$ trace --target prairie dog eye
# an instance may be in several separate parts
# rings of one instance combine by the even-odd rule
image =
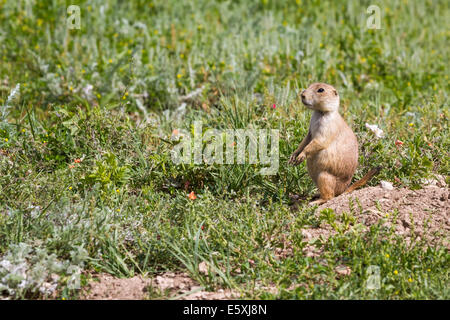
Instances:
[[[320,92],[324,92],[324,89],[323,88],[319,88],[317,92],[322,93]]]

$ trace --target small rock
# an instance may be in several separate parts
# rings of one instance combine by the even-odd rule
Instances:
[[[393,190],[394,188],[392,183],[387,181],[381,181],[380,184],[381,182],[381,187],[386,190]]]

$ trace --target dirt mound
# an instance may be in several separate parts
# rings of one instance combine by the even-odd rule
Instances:
[[[91,281],[87,287],[83,289],[81,299],[92,300],[138,300],[156,298],[163,296],[167,299],[196,300],[214,300],[235,299],[239,297],[239,293],[224,289],[220,289],[216,292],[208,292],[185,273],[176,273],[168,272],[158,275],[153,278],[144,278],[140,276],[129,278],[117,278],[108,274],[96,274],[93,281]]]
[[[419,190],[410,190],[406,188],[395,188],[391,190],[387,190],[381,187],[369,187],[339,196],[318,207],[316,214],[327,208],[333,209],[338,216],[345,212],[353,212],[357,222],[367,227],[377,223],[380,219],[385,218],[387,227],[395,223],[396,233],[404,236],[408,242],[412,236],[419,237],[424,237],[431,243],[437,243],[440,239],[445,247],[450,248],[449,238],[450,232],[450,213],[449,191],[447,187],[442,187],[434,183]],[[311,242],[320,237],[325,239],[337,232],[328,224],[324,224],[317,228],[307,228],[301,231],[306,240]],[[306,246],[305,253],[311,257],[320,254],[314,246]],[[395,211],[399,214],[393,219]]]
[[[353,201],[355,210],[361,207],[365,210],[378,210],[376,207],[378,202],[382,211],[390,212],[397,208],[400,213],[411,213],[415,216],[424,218],[432,214],[440,220],[447,220],[446,214],[449,208],[449,193],[447,188],[430,185],[418,190],[410,190],[406,188],[387,190],[380,187],[370,187],[354,191],[349,194],[345,194],[330,200],[317,208],[320,210],[326,208],[330,208],[339,213],[350,210],[350,202]]]

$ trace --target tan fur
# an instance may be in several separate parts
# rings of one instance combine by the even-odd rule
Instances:
[[[303,104],[310,109],[314,110],[310,123],[309,131],[307,135],[296,150],[290,157],[289,163],[296,166],[306,159],[308,172],[310,176],[319,189],[320,197],[317,201],[312,202],[311,204],[321,204],[334,197],[348,190],[352,191],[348,187],[358,164],[358,143],[356,137],[353,132],[340,115],[338,111],[339,105],[339,96],[335,88],[330,85],[323,83],[313,83],[305,90],[301,94]],[[367,182],[374,174],[363,181],[361,180],[355,188]],[[319,89],[323,89],[323,92],[318,92]]]

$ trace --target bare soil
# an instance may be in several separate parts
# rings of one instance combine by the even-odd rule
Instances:
[[[239,297],[239,293],[226,289],[220,289],[216,292],[208,292],[185,273],[177,273],[167,272],[156,276],[155,278],[144,278],[140,276],[136,276],[131,278],[117,278],[107,274],[99,274],[93,275],[94,280],[90,282],[88,286],[84,288],[80,299],[93,300],[139,300],[152,298],[152,292],[156,298],[162,294],[169,299],[171,298],[185,300],[216,300],[235,299]]]

